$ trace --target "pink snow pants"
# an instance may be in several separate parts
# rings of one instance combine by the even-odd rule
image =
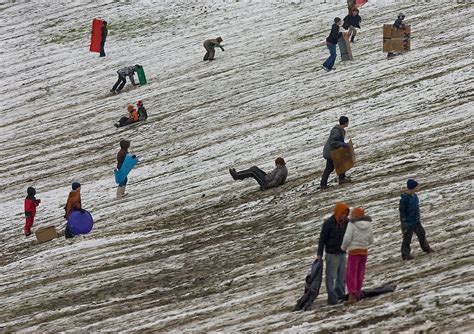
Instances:
[[[355,296],[359,301],[365,273],[367,257],[366,255],[351,255],[349,254],[347,263],[346,274],[346,282],[347,292]]]

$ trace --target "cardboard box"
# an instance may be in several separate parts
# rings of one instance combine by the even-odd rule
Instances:
[[[397,52],[401,53],[409,51],[411,47],[410,42],[411,27],[409,25],[405,25],[404,29],[397,29],[390,25],[384,25],[383,30],[383,52]]]
[[[383,27],[383,38],[386,39],[384,38],[390,39],[392,36],[392,31],[393,25],[388,24],[384,24]]]
[[[347,32],[343,32],[342,35],[343,35],[338,41],[338,45],[340,50],[341,58],[342,61],[351,60],[353,60],[349,39],[348,35],[349,36]]]
[[[47,227],[42,227],[35,231],[35,233],[38,243],[41,243],[52,240],[58,237],[58,234],[56,230],[55,226],[49,226]]]
[[[353,147],[352,141],[350,140],[346,148],[341,148],[333,150],[330,152],[335,168],[337,174],[339,175],[346,172],[354,166],[355,162],[355,153]]]

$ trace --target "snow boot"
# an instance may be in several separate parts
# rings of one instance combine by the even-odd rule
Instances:
[[[123,198],[125,195],[125,190],[126,186],[119,186],[117,189],[116,199],[118,200],[119,199]]]
[[[233,168],[229,168],[229,172],[234,180],[238,180],[237,173],[235,169]]]
[[[348,300],[344,302],[344,305],[350,305],[356,303],[358,301],[355,295],[351,294],[348,295]]]

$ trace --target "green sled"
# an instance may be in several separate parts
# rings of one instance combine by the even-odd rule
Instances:
[[[137,71],[138,78],[139,80],[139,84],[141,85],[145,85],[147,82],[145,74],[143,67],[144,66],[140,66]]]

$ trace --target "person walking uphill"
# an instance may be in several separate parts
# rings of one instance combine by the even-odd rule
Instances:
[[[342,37],[342,33],[339,30],[342,23],[341,19],[338,17],[336,17],[332,26],[331,31],[329,35],[326,40],[326,44],[330,54],[326,61],[322,65],[324,70],[328,71],[328,72],[334,69],[333,67],[337,56],[336,52],[336,48],[339,38]]]
[[[130,147],[130,141],[126,140],[121,140],[120,143],[120,149],[118,153],[117,154],[117,170],[120,170]],[[125,191],[126,185],[128,181],[128,178],[126,177],[123,182],[119,184],[117,189],[116,198],[119,199],[125,196]]]
[[[345,128],[347,128],[349,124],[349,119],[345,116],[341,116],[339,119],[339,125],[334,126],[330,133],[329,137],[323,149],[323,156],[326,160],[326,166],[321,179],[320,185],[320,189],[323,190],[328,188],[328,179],[335,167],[333,161],[332,161],[330,152],[341,147],[346,147],[349,145],[344,142],[345,132]],[[339,179],[339,184],[350,182],[350,180],[346,177],[345,173],[338,175]]]
[[[349,208],[345,202],[337,202],[335,206],[333,215],[324,222],[321,229],[317,253],[317,259],[321,261],[324,250],[326,253],[325,262],[326,260],[326,288],[328,296],[328,304],[331,305],[342,303],[345,298],[345,280],[346,258],[346,254],[341,248],[344,236],[347,226],[349,212]]]
[[[342,27],[347,30],[348,28],[349,37],[351,42],[354,43],[355,35],[356,37],[357,32],[356,28],[361,28],[360,26],[361,18],[359,15],[359,11],[357,8],[353,8],[351,13],[352,14],[348,15],[344,18]]]
[[[219,47],[224,52],[224,48],[219,44],[224,41],[223,40],[220,36],[215,39],[209,39],[204,42],[203,45],[206,50],[206,54],[205,54],[203,59],[204,61],[208,60],[210,61],[214,60],[215,51],[215,47]]]
[[[133,66],[125,67],[117,71],[118,77],[118,79],[114,85],[111,90],[111,92],[115,93],[116,91],[117,93],[122,90],[126,83],[126,77],[128,76],[133,86],[139,85],[135,83],[134,78],[134,73],[142,66],[137,64],[137,65]]]
[[[260,190],[264,190],[277,187],[283,184],[287,177],[288,173],[285,160],[281,156],[275,160],[275,169],[271,173],[267,174],[262,170],[256,166],[254,166],[246,170],[241,171],[237,172],[234,168],[230,168],[229,171],[234,180],[242,180],[248,178],[253,178],[257,181],[260,186]]]
[[[66,205],[64,209],[65,209],[65,213],[64,217],[67,221],[68,220],[70,215],[73,210],[77,210],[82,212],[83,214],[84,212],[83,208],[82,210],[81,198],[80,194],[81,186],[79,182],[73,182],[72,185],[72,191],[69,193]],[[65,237],[66,239],[74,237],[74,236],[69,230],[68,223],[66,226],[65,233]]]
[[[427,253],[432,253],[433,251],[430,247],[426,238],[425,230],[421,224],[420,219],[419,200],[416,193],[420,191],[420,185],[414,180],[410,178],[407,182],[407,191],[401,195],[399,206],[401,226],[403,235],[403,239],[401,248],[402,260],[409,260],[413,259],[410,246],[412,237],[414,233],[417,235],[422,250]]]
[[[34,219],[36,214],[36,207],[40,205],[41,200],[35,198],[36,192],[35,188],[31,187],[27,187],[27,195],[24,201],[25,222],[24,231],[25,236],[27,236],[31,235],[31,229],[34,223]]]
[[[105,48],[105,44],[108,33],[107,22],[103,20],[103,24],[101,32],[101,38],[100,53],[99,57],[104,57],[106,56],[104,46]]]
[[[370,216],[366,216],[363,208],[357,207],[352,210],[351,214],[341,247],[342,251],[348,251],[348,257],[346,271],[346,283],[347,291],[349,295],[346,304],[351,304],[360,300],[361,292],[364,279],[368,252],[368,246],[372,244],[373,242],[372,220]]]

